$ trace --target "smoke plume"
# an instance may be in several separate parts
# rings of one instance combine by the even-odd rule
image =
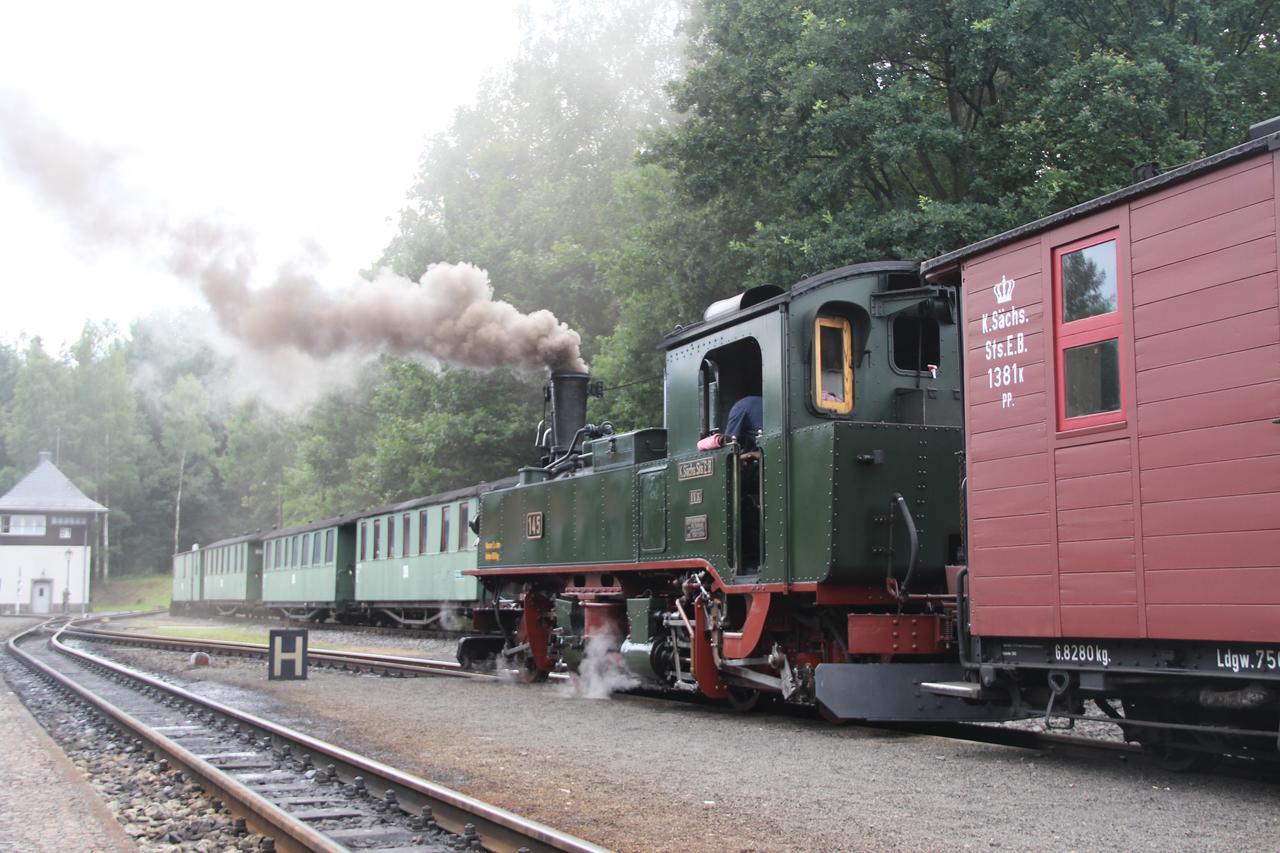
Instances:
[[[252,235],[211,220],[198,219],[175,225],[157,206],[129,191],[119,176],[119,158],[112,152],[77,141],[21,101],[0,92],[0,158],[26,178],[42,200],[60,212],[80,239],[95,244],[148,246],[160,239],[171,271],[199,287],[223,332],[260,354],[301,354],[323,360],[380,353],[428,357],[476,368],[512,367],[586,370],[579,351],[580,336],[546,309],[524,314],[508,302],[496,300],[486,271],[469,264],[433,264],[417,283],[383,269],[370,282],[358,281],[339,293],[325,289],[303,261],[285,266],[267,286],[253,287],[255,264]]]

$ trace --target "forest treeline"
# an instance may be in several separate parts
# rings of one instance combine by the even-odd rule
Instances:
[[[425,149],[394,240],[372,263],[417,279],[433,261],[468,261],[488,269],[497,295],[525,311],[548,307],[582,334],[584,355],[609,390],[589,414],[627,429],[661,422],[660,338],[678,323],[696,320],[705,304],[761,282],[785,286],[827,268],[880,258],[924,259],[1125,185],[1134,166],[1152,161],[1171,167],[1243,141],[1250,124],[1273,115],[1280,82],[1279,4],[1262,0],[1135,0],[1123,4],[1045,0],[822,0],[799,4],[757,0],[580,0],[532,24],[519,57],[491,79]],[[284,410],[238,392],[227,359],[189,330],[200,323],[182,316],[146,318],[125,331],[91,324],[66,351],[49,354],[37,339],[0,347],[0,491],[8,489],[47,448],[89,495],[110,506],[109,550],[99,549],[98,573],[164,570],[172,550],[244,530],[305,521],[507,475],[530,460],[533,429],[542,413],[541,376],[502,370],[481,372],[383,357],[304,408]]]

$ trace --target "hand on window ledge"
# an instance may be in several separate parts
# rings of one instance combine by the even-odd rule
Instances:
[[[697,449],[705,451],[717,449],[723,445],[723,434],[719,433],[715,433],[700,440],[697,444]]]

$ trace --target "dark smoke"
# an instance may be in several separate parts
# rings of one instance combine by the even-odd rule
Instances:
[[[112,152],[78,142],[21,101],[0,92],[0,157],[26,178],[43,200],[61,212],[81,239],[93,243],[142,245],[158,237],[169,243],[169,266],[181,277],[198,285],[223,331],[257,351],[267,353],[292,349],[316,358],[384,352],[405,356],[425,355],[456,364],[480,368],[513,367],[586,370],[579,351],[580,336],[546,309],[524,314],[505,301],[495,300],[487,272],[469,264],[433,264],[417,283],[384,270],[371,282],[361,282],[337,293],[326,291],[302,263],[286,266],[267,287],[251,288],[255,264],[250,235],[211,221],[197,220],[175,227],[163,214],[123,187],[118,179],[118,157]]]

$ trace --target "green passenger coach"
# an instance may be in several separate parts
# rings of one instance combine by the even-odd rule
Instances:
[[[201,552],[198,546],[189,551],[175,554],[173,558],[173,574],[171,598],[171,610],[176,611],[180,609],[189,610],[200,600],[201,588]]]
[[[354,596],[355,516],[348,516],[270,532],[264,540],[264,566],[261,598],[263,607],[286,617],[320,621],[330,616],[346,621],[352,613]]]
[[[261,597],[263,548],[261,534],[255,533],[214,542],[202,550],[203,588],[200,599],[216,609],[222,615],[231,615],[241,608],[252,605]]]
[[[385,624],[456,630],[480,598],[480,583],[466,572],[476,567],[476,537],[472,527],[481,493],[514,481],[474,486],[396,504],[364,514],[357,523],[356,548],[355,597],[369,620]]]

